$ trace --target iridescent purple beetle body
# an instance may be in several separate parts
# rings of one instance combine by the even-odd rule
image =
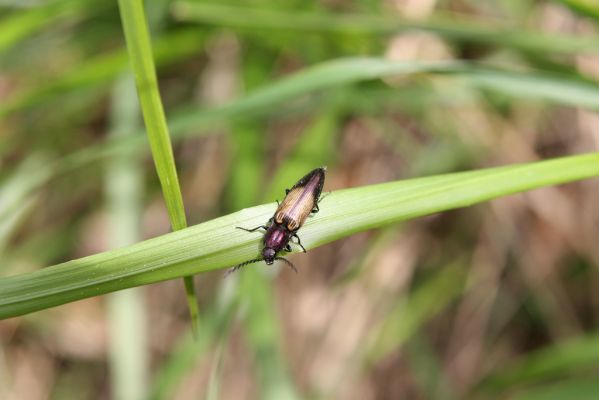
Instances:
[[[248,264],[264,260],[269,265],[273,264],[276,259],[284,262],[297,272],[295,266],[285,258],[278,256],[280,252],[292,252],[290,243],[294,237],[304,252],[306,251],[302,245],[297,233],[309,215],[319,211],[318,204],[324,183],[326,167],[320,167],[309,172],[290,189],[286,190],[286,196],[278,206],[273,216],[266,225],[262,225],[251,229],[236,227],[249,232],[253,232],[261,229],[265,230],[261,257],[246,261],[230,269],[228,273],[232,272]]]

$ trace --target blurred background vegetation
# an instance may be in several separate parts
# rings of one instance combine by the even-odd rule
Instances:
[[[526,193],[353,236],[290,258],[301,272],[258,264],[224,280],[220,271],[196,277],[203,329],[193,342],[181,281],[172,281],[80,301],[0,323],[0,399],[198,399],[400,399],[508,398],[513,399],[599,399],[599,334],[598,213],[599,189],[596,179]],[[599,57],[599,6],[593,0],[456,0],[216,2],[154,0],[146,2],[161,93],[171,131],[188,222],[194,224],[246,207],[283,197],[284,190],[314,166],[329,165],[326,190],[596,151],[599,141]],[[0,275],[10,276],[168,233],[170,226],[145,137],[116,2],[91,0],[0,0]],[[365,76],[358,79],[324,76],[286,94],[279,81],[324,62],[359,56],[410,62],[466,62],[469,71],[457,76],[421,73],[401,78]]]

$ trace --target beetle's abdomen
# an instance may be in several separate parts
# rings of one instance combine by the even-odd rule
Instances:
[[[315,206],[319,198],[324,181],[324,168],[319,168],[312,171],[298,182],[287,194],[275,213],[275,222],[286,226],[291,231],[295,231],[301,227]]]
[[[275,220],[277,223],[285,225],[291,231],[297,230],[304,223],[314,206],[313,194],[305,190],[305,188],[295,188],[289,192],[281,204],[275,215]]]

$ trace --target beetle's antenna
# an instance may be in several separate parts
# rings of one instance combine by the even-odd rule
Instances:
[[[263,261],[263,258],[257,258],[255,259],[249,260],[241,263],[227,270],[224,275],[226,277],[232,273],[249,264],[261,261]]]
[[[276,257],[275,260],[280,260],[284,262],[296,273],[298,273],[298,271],[296,267],[288,260],[282,257]]]

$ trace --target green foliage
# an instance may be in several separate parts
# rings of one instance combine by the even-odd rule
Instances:
[[[186,217],[169,134],[157,82],[154,60],[151,49],[150,36],[142,1],[134,1],[124,0],[119,3],[131,66],[134,74],[142,112],[155,166],[161,185],[172,228],[176,231],[187,227]],[[184,283],[194,331],[197,335],[199,328],[199,312],[192,276],[184,277]]]
[[[256,256],[260,234],[253,236],[239,230],[234,226],[255,227],[268,219],[274,210],[274,203],[250,208],[131,246],[71,261],[28,274],[0,279],[0,318],[6,318],[84,298],[122,289],[231,266]],[[589,154],[548,161],[406,180],[333,192],[322,201],[322,211],[310,220],[302,231],[304,246],[309,249],[358,232],[383,226],[398,221],[474,204],[501,196],[548,185],[557,184],[599,175],[599,154]]]
[[[131,1],[112,2],[61,0],[23,3],[9,0],[0,5],[0,221],[0,318],[12,317],[116,291],[201,273],[198,285],[203,312],[195,342],[186,333],[189,323],[177,293],[172,299],[167,285],[153,285],[146,294],[151,327],[143,323],[143,299],[124,295],[111,299],[113,341],[111,393],[146,392],[151,399],[174,399],[191,378],[209,399],[223,397],[240,381],[254,398],[345,398],[356,386],[375,397],[403,397],[436,399],[477,398],[552,399],[596,398],[599,389],[592,377],[597,368],[596,289],[595,213],[589,209],[596,180],[532,194],[401,224],[396,223],[538,188],[599,176],[599,155],[578,153],[595,151],[591,113],[599,110],[599,86],[589,67],[599,48],[595,26],[599,18],[596,2],[581,0],[478,2],[441,2],[419,18],[380,2],[213,2],[177,0]],[[78,355],[76,340],[61,350],[67,328],[59,316],[81,327],[76,308],[105,303],[92,300],[3,322],[2,369],[8,370],[8,394],[23,360],[53,372],[36,374],[42,392],[54,398],[83,397],[107,379],[87,364],[102,365],[104,356]],[[296,259],[301,274],[292,278],[283,267],[255,265],[222,280],[222,270],[259,254],[261,235],[235,230],[265,223],[287,187],[311,168],[321,165],[330,167],[320,211],[300,231],[303,244],[312,251]],[[131,89],[113,96],[130,64],[136,77],[146,131],[141,131]],[[96,226],[106,208],[115,224],[108,235]],[[123,117],[120,135],[105,134],[119,115]],[[164,203],[175,232],[159,222]],[[197,321],[191,280],[187,278],[188,302]],[[42,338],[50,351],[40,353],[36,338]],[[186,216],[201,223],[186,229]],[[154,374],[147,388],[144,368]],[[152,347],[144,355],[144,333]],[[153,239],[140,241],[136,229]]]

